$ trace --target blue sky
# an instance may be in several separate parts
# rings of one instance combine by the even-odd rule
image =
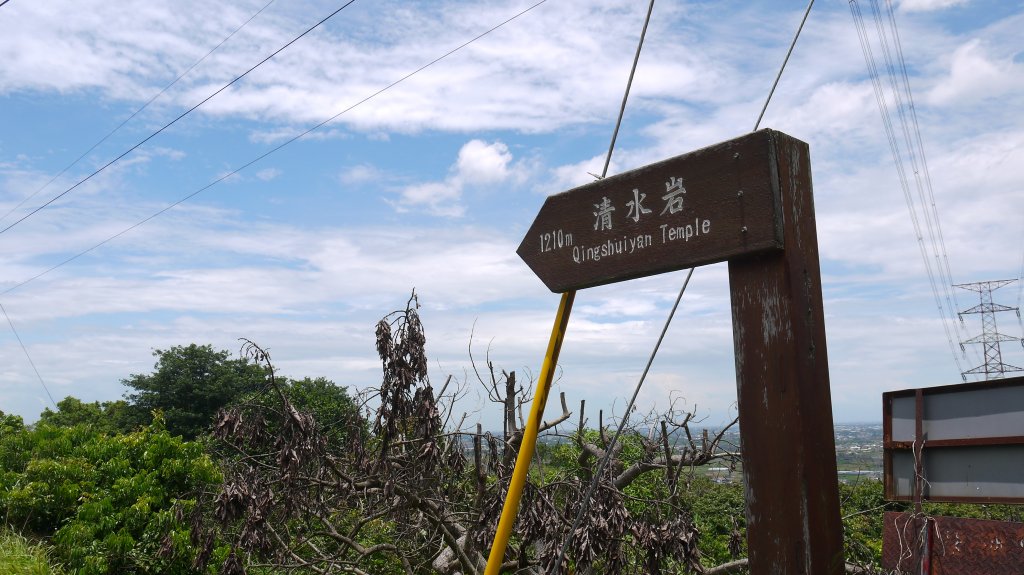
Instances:
[[[435,382],[451,374],[466,387],[457,410],[486,425],[499,419],[471,374],[469,354],[524,377],[537,373],[558,301],[514,254],[545,197],[587,182],[601,170],[646,8],[645,2],[549,0],[505,26],[342,115],[336,120],[147,223],[26,285],[20,283],[125,229],[350,106],[532,5],[533,1],[358,1],[137,150],[0,237],[0,298],[53,396],[105,401],[122,396],[121,378],[153,369],[152,350],[195,342],[235,351],[242,336],[267,347],[284,376],[324,376],[356,390],[378,381],[372,326],[382,315],[403,305],[414,287],[420,297]],[[341,2],[277,0],[131,121],[34,197],[40,188],[266,4],[266,0],[175,3],[12,0],[0,9],[0,208],[2,228],[64,191],[341,6]],[[960,382],[887,141],[848,2],[818,0],[762,124],[810,143],[835,420],[879,421],[882,391]],[[959,283],[1019,277],[1024,244],[1024,3],[995,1],[905,0],[894,7],[952,277]],[[750,132],[806,5],[803,1],[688,2],[658,1],[610,171],[618,173]],[[684,277],[679,272],[581,291],[566,336],[557,388],[571,405],[622,411]],[[714,425],[736,411],[727,271],[718,265],[698,269],[640,397],[640,411],[685,405]],[[49,401],[12,331],[0,329],[0,409],[34,420]],[[963,340],[981,330],[976,316],[946,326]],[[1017,306],[1021,292],[1016,283],[995,293],[999,302]],[[1003,361],[1024,367],[1024,349],[1006,345]],[[1020,337],[1016,316],[1006,313],[999,330]],[[956,306],[967,308],[977,300],[961,291]],[[974,353],[960,360],[964,369],[981,362]],[[859,2],[871,33],[870,2]]]

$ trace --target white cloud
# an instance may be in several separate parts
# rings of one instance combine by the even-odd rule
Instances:
[[[601,169],[645,7],[636,1],[551,2],[343,116],[333,125],[274,157],[274,167],[205,194],[2,299],[56,393],[104,400],[119,396],[117,379],[152,368],[150,349],[196,341],[234,350],[241,335],[269,346],[288,375],[323,375],[356,385],[375,381],[372,323],[418,288],[434,370],[461,374],[473,323],[478,353],[488,346],[502,367],[537,373],[558,297],[547,292],[513,253],[540,195],[517,194],[520,189],[554,192],[591,182]],[[846,5],[817,5],[763,122],[810,143],[837,419],[877,419],[877,394],[884,389],[953,382],[951,363]],[[209,180],[202,175],[231,168],[353,104],[527,5],[494,1],[409,3],[357,3],[160,137],[163,150],[132,157],[0,239],[0,290],[122,230]],[[924,17],[909,9],[949,3],[904,2],[900,25],[947,246],[957,280],[968,281],[1018,269],[1024,210],[1024,127],[1020,80],[1020,14],[981,26],[936,11]],[[57,1],[9,3],[0,24],[0,91],[14,107],[23,99],[71,106],[54,112],[54,123],[90,107],[119,121],[263,3],[257,0],[236,8],[189,3],[166,6]],[[681,3],[658,4],[609,173],[615,174],[750,131],[802,13],[802,5]],[[586,397],[591,415],[634,384],[682,279],[673,274],[580,292],[563,353],[561,387],[573,402]],[[710,412],[727,411],[735,398],[727,274],[723,265],[697,271],[641,399],[662,406],[673,393]],[[198,101],[333,8],[316,2],[298,8],[276,3],[139,119],[148,127]],[[56,145],[73,148],[70,138],[36,144],[6,117],[0,148],[0,208],[10,208],[52,176]],[[29,416],[41,407],[20,350],[9,334],[0,338],[0,392]],[[246,186],[271,175],[256,195]],[[67,174],[53,188],[75,183]]]
[[[241,172],[234,168],[227,168],[216,174],[214,180],[227,184],[237,184],[245,180]]]
[[[456,177],[459,181],[470,185],[499,183],[510,177],[510,165],[512,161],[512,155],[505,144],[501,142],[496,142],[489,144],[481,140],[475,139],[465,144],[459,152],[455,167]]]
[[[461,201],[464,190],[475,187],[502,183],[516,177],[522,178],[525,174],[524,169],[513,164],[513,156],[506,145],[501,142],[488,143],[474,138],[462,146],[455,161],[444,181],[419,183],[407,186],[402,189],[399,200],[390,203],[398,210],[405,212],[423,207],[431,215],[450,217],[459,217],[465,213],[465,207]],[[362,175],[359,170],[356,175]]]
[[[278,146],[294,140],[304,142],[314,141],[347,140],[352,138],[352,132],[341,128],[331,128],[329,123],[310,131],[313,125],[275,127],[267,129],[257,129],[250,132],[248,140],[255,143]],[[384,134],[366,134],[367,137],[376,137],[383,141],[387,141],[388,135]]]
[[[643,15],[642,6],[617,2],[577,4],[548,3],[410,79],[401,86],[345,113],[338,121],[364,131],[390,130],[405,133],[437,128],[464,131],[486,128],[549,132],[568,125],[602,120],[615,109]],[[415,17],[403,5],[377,5],[372,9],[354,5],[203,106],[201,114],[254,118],[304,126],[337,114],[529,5],[524,2],[441,2],[418,5]],[[6,64],[0,75],[0,94],[35,88],[68,92],[95,88],[116,99],[143,101],[179,70],[184,70],[245,17],[256,5],[219,10],[201,5],[177,5],[173,13],[141,3],[113,5],[81,2],[14,8],[0,24],[0,53]],[[277,7],[252,22],[160,100],[181,110],[196,103],[284,43],[316,18]],[[674,53],[678,56],[653,65],[638,78],[638,97],[710,93],[706,86],[716,74],[697,51],[660,23],[652,25],[652,52]],[[253,137],[263,142],[280,138],[291,130],[265,129]],[[375,42],[366,42],[357,29],[368,26],[377,31]],[[62,20],[60,30],[51,24]]]
[[[406,212],[423,208],[431,215],[449,217],[459,217],[465,213],[465,208],[459,202],[462,191],[462,184],[455,180],[447,180],[443,182],[429,182],[408,186],[403,189],[399,200],[391,203],[399,212]]]
[[[185,10],[175,10],[142,2],[122,3],[117,9],[96,1],[46,4],[30,3],[10,7],[0,25],[0,52],[6,63],[0,74],[0,91],[31,89],[69,91],[94,88],[103,90],[116,98],[146,99],[158,90],[139,79],[148,77],[171,80],[174,70],[182,69],[205,53],[210,38],[223,38],[233,26],[245,19],[244,11],[234,7],[212,8],[197,4]]]
[[[259,180],[264,181],[270,181],[278,177],[283,173],[281,169],[275,168],[266,168],[256,172],[255,175]]]
[[[605,156],[595,156],[573,164],[558,166],[551,171],[550,178],[550,183],[542,188],[546,192],[566,190],[593,182],[601,175],[605,160]],[[614,174],[619,172],[618,164],[613,160],[609,167],[609,174]]]
[[[380,180],[386,177],[386,174],[380,169],[375,166],[367,164],[359,164],[347,168],[342,171],[339,176],[340,181],[346,185],[361,184]]]
[[[969,4],[971,0],[902,0],[899,4],[901,10],[907,12],[921,12],[941,10],[956,6],[963,6]]]
[[[165,157],[173,161],[179,161],[185,158],[187,154],[185,151],[163,146],[154,146],[150,152],[153,155]]]
[[[1009,92],[1019,92],[1024,86],[1024,66],[1016,63],[1012,58],[996,59],[991,56],[984,43],[979,39],[974,39],[959,47],[952,56],[947,77],[942,79],[932,90],[929,96],[933,103],[940,105],[947,105],[953,103],[964,105],[983,100],[990,100]]]

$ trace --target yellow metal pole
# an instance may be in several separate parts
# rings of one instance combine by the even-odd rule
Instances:
[[[536,444],[537,437],[553,376],[575,295],[575,290],[563,293],[556,316],[529,417],[519,449],[515,466],[485,571],[485,575],[499,575],[505,552],[518,511],[523,489]]]

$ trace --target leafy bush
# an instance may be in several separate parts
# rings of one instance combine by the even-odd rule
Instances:
[[[200,445],[171,435],[163,426],[159,414],[151,425],[129,434],[108,435],[85,423],[63,428],[42,422],[33,429],[0,420],[0,461],[6,462],[0,477],[0,522],[30,534],[52,538],[53,552],[70,569],[82,575],[150,573],[193,573],[192,562],[195,555],[184,520],[194,503],[186,496],[219,479],[218,471]]]
[[[720,484],[702,476],[694,476],[689,483],[689,487],[684,493],[684,501],[692,515],[701,535],[699,539],[702,562],[706,567],[718,565],[746,555],[745,521],[745,507],[744,494],[742,485],[733,483]]]

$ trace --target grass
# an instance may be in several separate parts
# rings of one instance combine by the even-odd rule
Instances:
[[[61,575],[65,572],[57,565],[52,565],[45,546],[31,542],[22,536],[8,529],[0,529],[0,573],[7,575]]]

